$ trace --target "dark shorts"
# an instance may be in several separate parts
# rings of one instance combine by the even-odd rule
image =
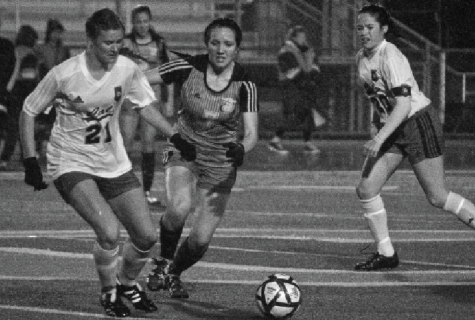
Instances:
[[[230,193],[236,181],[237,170],[234,166],[224,167],[215,167],[199,164],[193,161],[187,161],[182,158],[180,154],[172,151],[165,151],[163,154],[163,163],[165,170],[170,167],[177,166],[187,167],[197,178],[197,188],[208,189],[213,192],[226,193]]]
[[[63,174],[54,181],[54,185],[63,199],[69,204],[69,195],[73,188],[80,182],[88,179],[95,181],[102,196],[107,200],[112,199],[132,189],[141,188],[141,184],[139,180],[133,172],[129,171],[118,177],[112,178],[106,178],[100,177],[86,173],[77,171]]]
[[[401,154],[407,157],[411,164],[415,164],[425,159],[435,158],[444,154],[444,143],[443,128],[437,110],[430,105],[414,115],[402,124],[398,128],[382,145],[381,151],[385,153],[394,153]]]

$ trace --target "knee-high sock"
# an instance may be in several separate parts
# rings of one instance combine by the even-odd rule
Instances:
[[[364,216],[367,222],[373,237],[377,246],[378,251],[381,255],[388,256],[393,256],[395,252],[389,236],[389,232],[387,222],[387,214],[381,197],[378,195],[375,197],[370,199],[364,200],[360,200],[363,208],[366,212]]]
[[[208,249],[208,245],[202,246],[195,249],[190,248],[188,236],[181,245],[178,250],[173,261],[170,266],[169,271],[170,274],[179,275],[186,270],[192,266],[202,258]]]
[[[171,231],[165,228],[163,224],[163,217],[162,217],[159,224],[160,226],[160,233],[161,253],[161,257],[171,261],[174,258],[177,246],[181,236],[183,228],[183,225],[178,231]]]
[[[143,152],[142,155],[142,172],[143,188],[145,192],[150,191],[151,188],[153,183],[155,168],[155,153],[147,153]]]
[[[150,250],[141,250],[134,245],[129,239],[125,243],[123,249],[123,255],[122,262],[118,274],[118,279],[120,283],[127,286],[131,286],[136,283],[136,279],[147,262],[150,254]]]
[[[452,213],[456,215],[458,219],[470,227],[475,229],[475,206],[472,202],[453,192],[450,191],[443,209]]]
[[[110,291],[116,287],[116,281],[119,257],[118,255],[119,249],[118,245],[115,249],[110,250],[106,250],[101,247],[96,241],[93,248],[93,256],[95,261],[96,267],[103,292]]]

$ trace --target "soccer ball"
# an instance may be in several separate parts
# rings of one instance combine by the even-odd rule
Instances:
[[[284,274],[272,274],[258,287],[255,297],[258,308],[266,317],[273,319],[290,319],[300,307],[302,300],[300,288],[293,278]]]

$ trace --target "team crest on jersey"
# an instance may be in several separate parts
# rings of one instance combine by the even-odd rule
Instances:
[[[379,77],[377,73],[377,70],[371,70],[371,80],[375,82],[379,80]]]
[[[115,98],[114,98],[116,102],[120,101],[120,100],[122,97],[122,88],[119,86],[114,88],[115,94]]]
[[[225,112],[232,112],[235,108],[236,104],[236,100],[231,98],[226,98],[222,99],[224,103],[220,107],[220,111]]]

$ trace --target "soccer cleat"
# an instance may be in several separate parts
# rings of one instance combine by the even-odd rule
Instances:
[[[268,148],[272,151],[282,154],[288,154],[289,152],[288,150],[284,148],[282,143],[280,141],[278,142],[271,141],[268,145]]]
[[[152,312],[158,309],[154,302],[149,299],[146,295],[146,293],[142,290],[141,286],[137,283],[133,286],[127,286],[117,283],[117,293],[122,296],[129,300],[133,305],[135,309],[140,310],[147,312]]]
[[[166,259],[155,259],[154,257],[153,262],[155,264],[155,268],[150,272],[146,280],[147,282],[147,287],[152,291],[164,290],[168,288],[167,287],[165,281],[165,277],[168,273],[169,263]]]
[[[376,271],[396,268],[399,264],[399,259],[396,251],[393,256],[389,257],[384,256],[378,253],[374,253],[366,262],[358,263],[356,264],[355,269],[357,271]]]
[[[176,275],[172,275],[168,274],[165,278],[165,282],[167,286],[171,298],[185,299],[190,297],[189,296],[189,295],[181,280],[180,281],[180,277]]]
[[[145,197],[148,204],[152,206],[162,206],[161,202],[159,201],[157,197],[152,196],[150,193],[150,191],[146,191],[145,193]]]
[[[102,293],[100,301],[101,305],[104,309],[107,315],[113,317],[126,317],[130,315],[130,311],[126,305],[124,305],[122,301],[115,291],[110,293]]]

